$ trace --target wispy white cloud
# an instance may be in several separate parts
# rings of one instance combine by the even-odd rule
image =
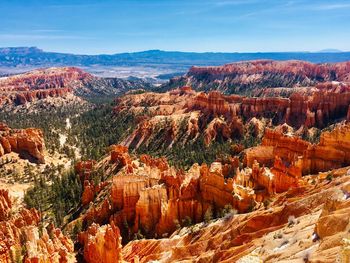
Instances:
[[[192,2],[188,1],[188,3],[192,8],[183,9],[183,10],[176,12],[175,11],[175,15],[196,15],[208,12],[213,12],[213,9],[222,9],[228,7],[226,8],[237,6],[245,6],[252,5],[257,3],[261,0],[206,0],[204,1],[196,1]]]
[[[335,3],[331,4],[325,4],[313,6],[313,9],[316,10],[326,10],[324,11],[330,10],[347,9],[349,9],[350,7],[350,3]]]
[[[254,0],[223,0],[219,1],[216,1],[215,0],[214,5],[218,6],[222,6],[239,5],[246,5],[253,4],[258,2],[260,1]]]
[[[36,34],[0,34],[0,39],[3,40],[65,40],[84,39],[89,39],[88,37],[72,35],[56,35]]]
[[[55,29],[32,29],[34,30],[30,30],[30,32],[39,33],[51,33],[64,32],[63,30]]]

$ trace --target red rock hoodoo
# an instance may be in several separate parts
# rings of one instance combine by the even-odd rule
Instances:
[[[313,86],[320,82],[335,81],[350,82],[350,62],[345,62],[330,64],[314,64],[303,61],[283,61],[261,60],[249,61],[238,62],[221,66],[197,67],[193,66],[185,76],[173,78],[164,88],[175,88],[183,85],[192,86],[195,90],[202,91],[216,90],[227,93],[235,93],[245,91],[255,91],[259,92],[262,88],[295,87],[308,87]]]
[[[53,227],[44,228],[41,233],[39,229],[40,215],[35,209],[22,209],[18,212],[14,213],[15,210],[12,205],[8,192],[0,189],[0,262],[70,262],[75,262],[74,248],[73,243],[70,239],[63,235],[61,231]]]
[[[63,97],[70,93],[75,89],[83,87],[84,83],[94,78],[93,76],[77,68],[71,67],[65,67],[61,68],[51,68],[31,71],[26,73],[0,79],[0,106],[10,104],[21,105],[26,103],[51,97]]]
[[[9,127],[2,123],[0,123],[0,156],[11,152],[15,152],[20,154],[20,156],[24,157],[39,163],[45,163],[44,153],[45,147],[42,131],[39,129],[31,128],[20,130],[16,129],[12,130]]]
[[[349,85],[341,83],[324,83],[312,88],[307,93],[296,91],[288,98],[276,97],[246,97],[235,95],[224,95],[217,91],[206,93],[197,93],[187,87],[164,93],[148,93],[129,95],[117,98],[115,110],[116,114],[127,111],[139,116],[147,108],[147,115],[137,118],[137,126],[123,142],[124,145],[133,149],[149,145],[161,137],[163,146],[170,147],[175,143],[183,143],[203,136],[206,144],[214,140],[242,139],[248,129],[253,125],[255,130],[255,136],[262,133],[265,125],[277,125],[286,123],[294,128],[323,128],[333,121],[348,118],[350,99]],[[164,128],[161,135],[158,135],[160,127]]]

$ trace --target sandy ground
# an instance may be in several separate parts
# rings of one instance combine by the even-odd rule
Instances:
[[[21,159],[18,154],[14,153],[3,155],[0,159],[9,159],[12,161],[5,164],[0,167],[0,189],[7,189],[10,195],[13,199],[19,205],[23,202],[23,198],[25,193],[33,184],[33,179],[25,175],[25,170],[28,165],[31,166],[33,174],[40,174],[44,170],[46,166],[52,164],[56,166],[63,165],[66,169],[70,168],[71,161],[56,152],[54,155],[48,155],[48,153],[45,154],[45,164],[35,164],[31,163],[27,160]]]
[[[14,200],[20,204],[23,200],[25,192],[32,186],[32,183],[17,183],[11,184],[13,183],[7,183],[5,179],[0,179],[0,189],[6,189],[8,190],[10,195]]]

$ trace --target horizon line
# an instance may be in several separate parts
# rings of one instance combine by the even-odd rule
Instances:
[[[243,51],[245,52],[239,51],[202,51],[174,50],[156,49],[158,48],[152,49],[138,50],[132,51],[128,51],[113,53],[97,53],[85,54],[81,53],[67,52],[55,50],[49,50],[43,49],[37,46],[8,46],[6,47],[0,47],[0,49],[21,49],[19,48],[28,49],[36,49],[41,52],[46,53],[57,53],[73,55],[97,56],[100,55],[114,55],[127,54],[140,53],[156,51],[158,52],[179,53],[184,53],[207,54],[209,53],[214,54],[256,54],[263,53],[261,54],[274,53],[317,53],[330,54],[349,53],[350,51],[346,51],[330,48],[328,48],[316,51]]]

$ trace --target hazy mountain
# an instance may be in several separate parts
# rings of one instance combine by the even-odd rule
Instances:
[[[310,52],[272,52],[266,53],[262,52],[256,53],[220,53],[208,52],[204,53],[171,51],[151,50],[139,52],[127,53],[122,53],[110,55],[82,55],[52,52],[46,52],[35,47],[9,47],[5,48],[0,48],[0,67],[28,66],[91,66],[95,65],[108,66],[152,66],[156,67],[162,64],[175,67],[180,66],[186,67],[194,65],[220,65],[226,63],[245,60],[267,59],[280,60],[303,60],[315,63],[338,62],[350,60],[350,52],[338,52],[336,53],[332,50],[325,50],[321,52],[314,53]]]
[[[343,53],[344,51],[337,49],[324,49],[319,51],[321,53]]]

